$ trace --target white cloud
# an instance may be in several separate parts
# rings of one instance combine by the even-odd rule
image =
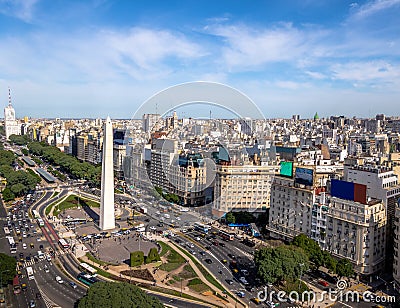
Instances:
[[[375,14],[381,11],[386,10],[400,4],[400,0],[374,0],[376,1],[371,1],[363,5],[359,6],[358,5],[358,10],[355,12],[354,17],[357,18],[365,18]]]
[[[3,42],[7,49],[0,49],[0,69],[11,76],[23,76],[27,79],[55,80],[68,83],[91,82],[110,80],[151,80],[165,78],[175,70],[179,70],[181,65],[203,56],[204,52],[201,46],[190,41],[182,35],[167,31],[163,31],[141,28],[133,28],[128,31],[114,31],[102,30],[79,34],[73,33],[60,37],[56,34],[47,34],[35,33],[22,38],[3,38]]]
[[[37,0],[0,0],[0,13],[5,15],[12,16],[21,20],[28,23],[32,21],[34,10],[35,4],[39,1]]]
[[[389,63],[385,61],[371,61],[367,62],[352,62],[344,64],[337,64],[332,66],[331,70],[335,79],[350,81],[361,82],[370,81],[374,81],[390,83],[399,82],[400,76],[400,65],[394,65]]]
[[[319,79],[319,80],[327,78],[327,76],[326,75],[319,72],[313,71],[305,71],[306,74],[315,79]]]

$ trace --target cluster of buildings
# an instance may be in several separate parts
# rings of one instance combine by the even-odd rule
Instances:
[[[298,234],[305,234],[319,243],[320,247],[339,258],[346,258],[352,262],[357,273],[363,277],[373,277],[382,272],[392,272],[395,280],[400,285],[400,185],[397,180],[400,173],[400,118],[390,117],[380,114],[371,120],[336,116],[321,120],[316,113],[313,119],[302,119],[296,114],[290,119],[224,119],[179,119],[175,112],[166,117],[155,114],[146,114],[139,120],[121,120],[113,122],[113,146],[114,168],[117,175],[131,186],[147,188],[153,186],[167,194],[174,195],[180,205],[192,207],[210,204],[212,217],[219,219],[231,211],[249,211],[256,215],[267,212],[269,218],[265,223],[269,236],[288,241]],[[5,110],[5,129],[7,137],[12,133],[29,135],[32,140],[45,141],[82,160],[97,164],[101,162],[103,141],[102,120],[59,120],[16,120],[11,100]]]

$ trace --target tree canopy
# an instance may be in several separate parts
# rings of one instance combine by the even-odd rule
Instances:
[[[134,308],[162,308],[163,304],[156,298],[147,294],[139,288],[137,286],[126,283],[106,282],[97,282],[90,287],[86,295],[78,301],[77,308],[96,308],[100,307],[121,308],[129,307]]]
[[[351,263],[348,259],[340,259],[337,263],[336,268],[336,272],[338,276],[343,277],[349,277],[353,276],[354,273],[352,264]]]
[[[262,248],[255,252],[254,258],[257,270],[257,274],[263,283],[275,283],[280,281],[291,280],[298,278],[309,268],[309,261],[307,256],[302,249],[294,246],[287,245],[283,245],[276,248]]]
[[[81,162],[76,158],[60,151],[57,147],[51,146],[41,142],[32,142],[28,144],[29,151],[33,154],[39,156],[46,161],[53,165],[60,166],[61,171],[63,171],[78,179],[83,179],[91,181],[95,186],[100,186],[101,176],[101,166],[95,166],[87,162]],[[54,176],[59,176],[58,172],[54,171]]]
[[[27,145],[30,141],[28,136],[26,135],[16,135],[12,134],[14,135],[9,136],[9,140],[14,144],[21,145]]]
[[[12,281],[16,274],[16,259],[3,253],[0,253],[0,271],[3,285],[6,285]]]

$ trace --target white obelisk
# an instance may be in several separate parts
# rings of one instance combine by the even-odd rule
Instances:
[[[106,121],[103,127],[104,134],[103,141],[102,164],[101,192],[100,219],[99,225],[101,230],[107,230],[116,228],[115,227],[114,194],[114,181],[113,158],[113,134],[112,123],[110,117],[107,117]]]

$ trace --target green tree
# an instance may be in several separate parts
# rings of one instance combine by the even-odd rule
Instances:
[[[2,192],[2,196],[4,201],[6,202],[11,201],[15,199],[15,195],[14,194],[10,189],[11,188],[6,187]]]
[[[340,277],[350,277],[354,275],[353,267],[351,263],[348,259],[343,259],[345,258],[338,260],[336,267],[336,274]]]
[[[130,265],[131,267],[135,267],[143,264],[144,262],[144,255],[143,251],[135,251],[130,253]]]
[[[12,135],[9,137],[10,141],[14,144],[21,145],[27,145],[29,142],[30,141],[28,136],[26,135]]]
[[[97,282],[90,287],[86,295],[77,302],[76,306],[79,308],[96,308],[100,307],[121,308],[129,307],[134,308],[162,308],[163,304],[158,299],[153,296],[148,295],[138,287],[124,282],[123,283],[109,282]]]
[[[257,270],[257,274],[263,283],[274,283],[286,280],[292,280],[297,278],[308,269],[309,265],[308,257],[301,248],[290,245],[283,245],[276,248],[262,248],[255,252],[254,258]]]
[[[6,150],[0,150],[0,165],[4,165],[11,166],[15,159],[15,156],[13,152]]]
[[[293,239],[292,244],[303,249],[306,253],[308,256],[310,260],[317,268],[323,265],[324,265],[324,257],[321,249],[318,243],[315,241],[309,238],[304,234],[300,234]]]
[[[227,223],[230,224],[230,223],[234,223],[236,222],[236,218],[234,214],[232,212],[228,212],[230,213],[227,213],[225,218]]]
[[[163,194],[162,188],[157,186],[154,187],[154,188],[159,195],[162,196]]]
[[[0,274],[2,279],[3,286],[6,285],[12,281],[16,274],[16,259],[7,255],[3,253],[0,253]]]
[[[27,149],[23,148],[22,147],[21,151],[23,155],[27,156],[29,153],[29,151]]]
[[[151,263],[155,261],[159,261],[161,260],[159,255],[158,252],[157,248],[151,248],[148,255],[145,260],[145,262],[146,264]]]
[[[245,224],[254,223],[256,220],[255,216],[251,213],[246,211],[241,211],[239,212],[233,212],[236,218],[236,223],[243,224]]]

